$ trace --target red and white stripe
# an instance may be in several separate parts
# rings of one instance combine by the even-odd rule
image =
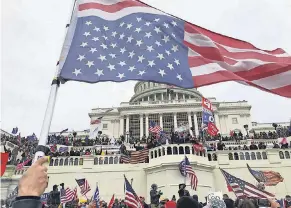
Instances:
[[[191,188],[194,190],[197,190],[198,183],[198,179],[194,171],[191,166],[192,165],[186,165],[186,173],[190,179]]]
[[[61,194],[61,203],[66,203],[72,201],[74,198],[74,190],[73,192],[70,188],[66,188],[64,194]]]
[[[219,34],[189,23],[185,23],[185,28],[184,43],[189,49],[188,58],[190,69],[195,87],[199,87],[227,81],[235,81],[286,97],[291,98],[291,56],[281,49],[277,49],[272,51],[262,50],[257,48],[250,43],[232,38]],[[80,0],[78,7],[78,17],[97,16],[106,20],[113,21],[134,13],[143,13],[165,15],[169,15],[163,12],[138,1],[128,0]]]
[[[195,86],[199,87],[226,81],[238,81],[286,97],[291,97],[291,56],[281,49],[277,49],[272,51],[261,50],[249,43],[218,34],[192,24],[186,23],[185,28],[184,44],[188,46],[189,50],[188,54],[189,58],[189,64]]]
[[[147,148],[139,151],[137,151],[131,152],[130,163],[132,164],[145,163],[149,153],[149,151]]]

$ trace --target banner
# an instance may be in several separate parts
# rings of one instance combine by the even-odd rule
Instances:
[[[203,97],[202,100],[202,130],[207,130],[208,133],[212,136],[213,136],[217,135],[218,131],[219,131],[216,126],[213,112],[214,110],[211,102],[207,99]]]
[[[209,134],[212,136],[216,136],[217,135],[219,131],[214,123],[210,122],[208,124],[208,129],[207,129]]]
[[[1,178],[5,172],[9,156],[9,153],[5,152],[6,153],[1,153],[1,159],[0,157],[1,165]]]
[[[16,166],[16,170],[20,170],[25,166],[32,160],[30,159],[29,159],[25,161],[24,162],[19,164]]]

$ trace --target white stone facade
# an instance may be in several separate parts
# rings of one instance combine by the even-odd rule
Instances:
[[[185,89],[174,87],[171,88],[167,85],[148,82],[138,82],[134,88],[134,94],[129,102],[122,102],[119,107],[111,108],[102,108],[92,109],[89,115],[92,121],[102,116],[102,131],[110,137],[114,136],[115,137],[131,135],[136,138],[140,138],[144,135],[148,136],[148,131],[149,121],[154,121],[162,127],[165,132],[170,132],[171,127],[177,128],[182,123],[186,123],[195,129],[194,134],[198,135],[202,120],[202,106],[201,108],[202,95],[195,89]],[[217,127],[222,135],[229,135],[230,131],[235,130],[239,130],[246,134],[243,126],[247,124],[250,128],[252,125],[250,111],[251,107],[247,101],[229,102],[219,102],[214,98],[209,98],[214,106],[214,113]],[[167,90],[172,90],[174,93],[167,93]],[[94,129],[94,125],[91,125],[91,129]]]

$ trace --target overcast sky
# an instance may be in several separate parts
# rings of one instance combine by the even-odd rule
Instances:
[[[1,90],[1,128],[10,132],[12,128],[18,126],[23,136],[34,132],[39,135],[50,89],[50,84],[55,71],[55,64],[59,56],[64,36],[64,27],[68,19],[72,0],[48,0],[44,1],[34,0],[2,0],[2,22],[1,26],[2,42],[1,65],[2,71]],[[202,0],[144,0],[149,4],[210,30],[250,42],[262,49],[269,49],[282,48],[291,54],[291,5],[290,0]],[[87,84],[74,82],[70,82],[60,87],[52,123],[51,131],[59,131],[66,128],[77,130],[83,130],[89,128],[89,119],[88,114],[91,108],[118,106],[120,102],[127,102],[133,94],[133,87],[136,82]],[[198,89],[205,97],[216,97],[218,101],[230,101],[247,100],[252,106],[252,120],[260,122],[279,122],[288,121],[291,117],[291,99],[285,98],[232,82],[227,82]]]

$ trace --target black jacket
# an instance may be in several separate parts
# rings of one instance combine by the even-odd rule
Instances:
[[[40,198],[41,197],[25,196],[23,197],[16,197],[16,199],[14,203],[12,204],[12,208],[42,208],[42,204]]]

